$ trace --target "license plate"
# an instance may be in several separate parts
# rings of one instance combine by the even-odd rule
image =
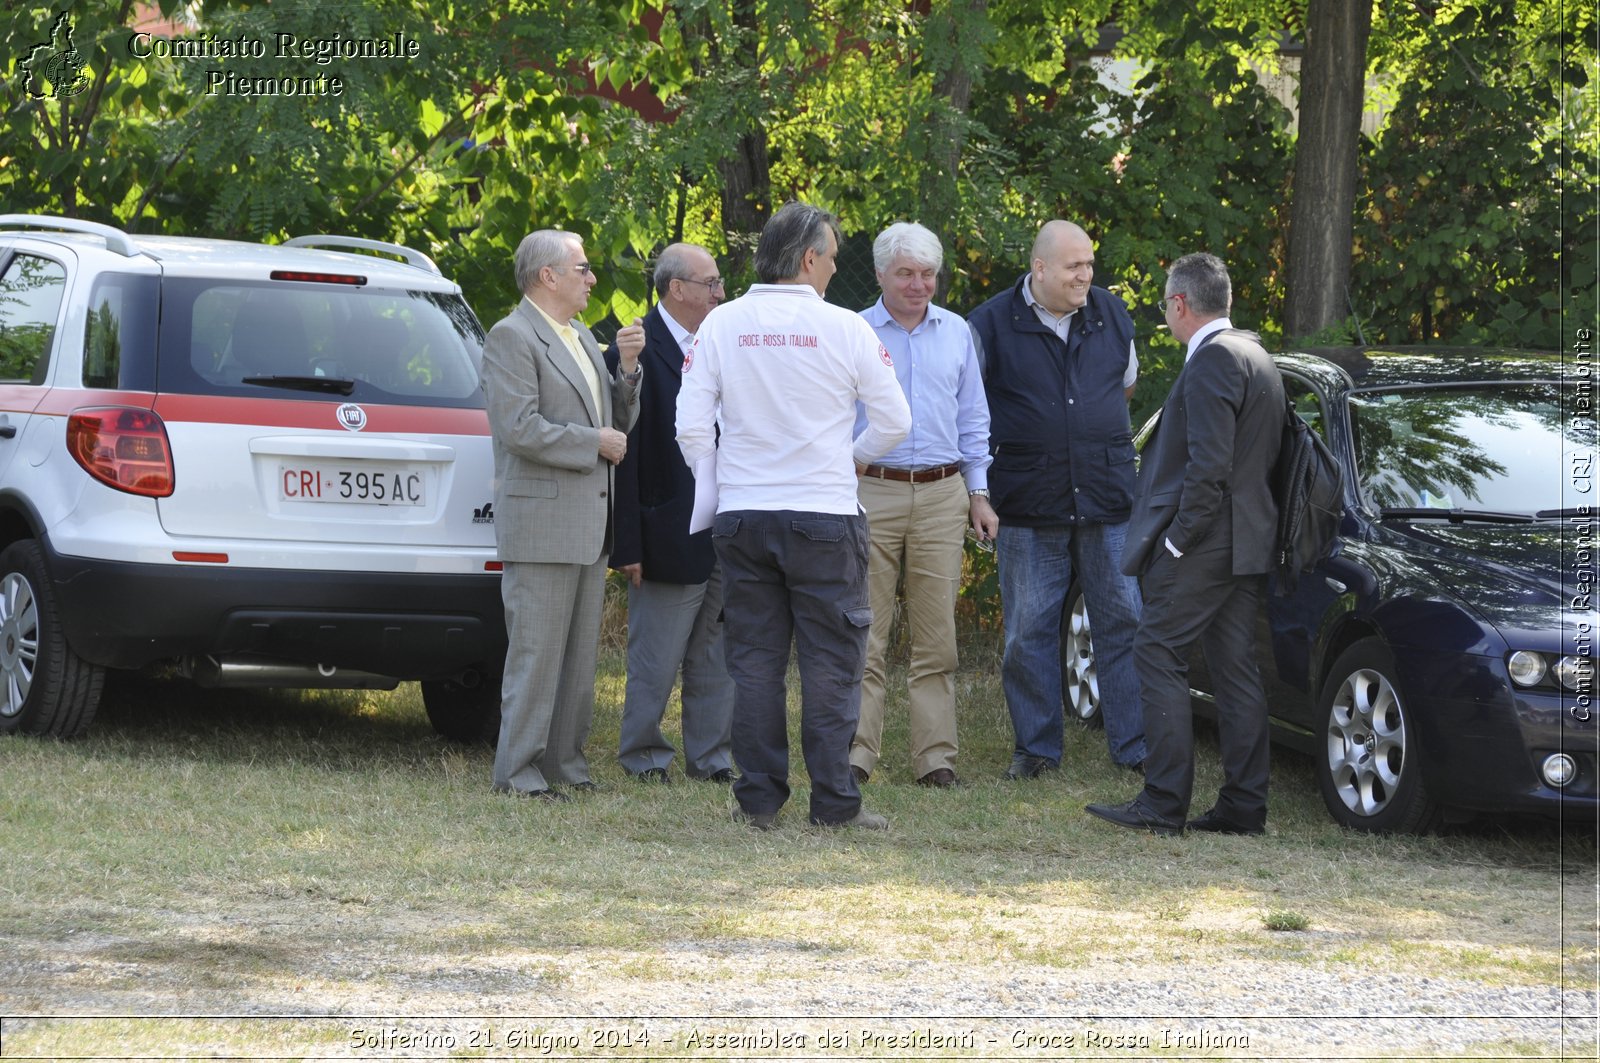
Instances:
[[[303,463],[292,465],[281,465],[279,471],[280,499],[287,502],[342,503],[386,505],[421,506],[425,504],[425,478],[420,470],[408,467],[387,466],[379,468],[365,468],[329,463]]]

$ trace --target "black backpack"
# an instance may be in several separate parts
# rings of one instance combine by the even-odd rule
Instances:
[[[1273,491],[1279,511],[1275,565],[1277,592],[1281,595],[1294,592],[1301,574],[1332,554],[1343,513],[1343,487],[1340,466],[1317,432],[1295,411],[1292,401],[1286,401],[1286,413],[1279,454],[1273,473]]]

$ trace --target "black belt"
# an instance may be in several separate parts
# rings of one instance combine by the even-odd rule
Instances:
[[[953,462],[948,464],[927,469],[917,470],[901,469],[875,465],[869,465],[865,467],[863,475],[882,479],[915,484],[936,482],[961,472],[961,462]]]

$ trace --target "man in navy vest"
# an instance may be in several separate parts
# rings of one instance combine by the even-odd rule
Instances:
[[[1031,778],[1060,767],[1064,735],[1060,642],[1065,604],[1074,577],[1082,585],[1092,622],[1100,706],[1112,761],[1142,771],[1145,749],[1138,683],[1131,652],[1141,610],[1137,581],[1121,573],[1121,558],[1133,496],[1135,469],[1128,403],[1138,373],[1132,321],[1122,300],[1093,283],[1094,245],[1081,227],[1062,220],[1046,222],[1035,240],[1031,272],[969,314],[991,413],[989,489],[1001,524],[997,544],[1005,634],[1003,685],[1016,739],[1008,779]]]

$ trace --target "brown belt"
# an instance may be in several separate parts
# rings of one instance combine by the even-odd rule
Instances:
[[[899,469],[877,465],[866,465],[863,475],[882,479],[916,484],[940,481],[961,471],[961,466],[958,461],[928,469],[918,470]]]

